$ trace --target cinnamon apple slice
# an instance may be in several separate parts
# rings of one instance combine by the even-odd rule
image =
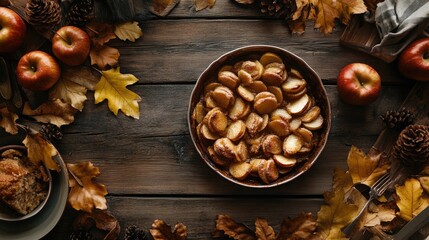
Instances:
[[[232,122],[228,127],[226,137],[235,142],[239,140],[243,137],[246,132],[246,127],[245,123],[241,120],[239,120]]]
[[[232,91],[232,90],[225,86],[218,86],[220,87],[216,87],[215,90],[212,91],[210,96],[211,96],[218,106],[223,108],[226,109],[227,109],[234,104],[235,100],[234,94]]]
[[[206,114],[206,111],[201,101],[196,104],[196,105],[193,112],[192,117],[197,123],[201,123],[203,120]]]
[[[220,71],[218,74],[218,81],[223,85],[231,89],[234,89],[239,85],[240,81],[239,77],[234,73],[231,71]]]
[[[283,91],[287,94],[293,93],[297,93],[301,91],[305,88],[307,83],[304,79],[289,77],[281,86]]]
[[[235,163],[231,163],[229,167],[229,172],[235,179],[239,180],[243,180],[247,178],[251,171],[251,166],[249,163],[245,162],[233,162]]]
[[[220,136],[216,134],[211,132],[207,126],[206,124],[201,124],[200,130],[201,136],[207,140],[215,140],[219,138]]]
[[[234,159],[235,157],[236,146],[232,143],[232,141],[227,138],[220,138],[216,140],[213,146],[216,153],[217,154],[222,157],[225,157],[229,159]]]
[[[277,63],[283,63],[281,57],[274,53],[268,52],[266,53],[265,53],[260,57],[259,62],[264,66],[268,65],[269,64],[274,62]]]
[[[254,108],[258,113],[263,114],[271,113],[273,111],[277,108],[277,99],[274,94],[273,94],[269,92],[261,92],[256,95],[254,101]]]
[[[258,93],[265,91],[267,91],[267,86],[261,81],[253,81],[253,83],[251,83],[248,87],[250,90],[257,94]]]
[[[245,87],[241,85],[239,85],[237,89],[237,93],[246,101],[248,102],[252,102],[254,99],[255,98],[255,94]]]
[[[255,136],[260,130],[264,121],[262,117],[261,118],[258,114],[251,112],[253,113],[250,113],[246,120],[245,124],[248,131],[251,136]]]
[[[308,110],[301,118],[302,122],[306,123],[314,121],[320,114],[320,107],[316,106],[314,106]]]
[[[283,155],[275,155],[274,154],[273,159],[277,165],[278,166],[282,168],[289,168],[295,166],[296,162],[297,164],[297,158],[287,157]]]
[[[289,123],[290,131],[293,132],[297,130],[302,124],[302,122],[299,118],[296,118],[292,119]]]
[[[300,136],[302,137],[305,142],[311,143],[313,138],[313,134],[312,131],[311,131],[306,128],[301,127],[299,128],[294,132],[296,133]]]
[[[231,108],[228,115],[233,121],[238,120],[243,118],[247,116],[251,111],[250,106],[241,99],[242,98],[237,97],[235,101],[233,106]]]
[[[275,86],[268,86],[267,89],[270,92],[276,97],[278,104],[279,105],[283,103],[283,93],[281,89],[279,87]]]
[[[297,69],[291,68],[289,75],[292,77],[302,79],[304,78],[302,75]]]
[[[282,119],[276,119],[269,122],[268,127],[272,132],[281,137],[287,136],[290,132],[290,127],[287,121],[285,121]]]
[[[206,123],[210,131],[214,133],[219,133],[217,134],[223,135],[228,125],[228,120],[226,115],[218,108],[214,108],[207,113],[206,118]]]
[[[316,119],[310,122],[304,123],[303,122],[303,126],[310,130],[317,130],[321,128],[322,128],[324,121],[322,115],[319,115]]]
[[[277,154],[280,154],[282,151],[282,143],[280,137],[276,135],[272,134],[265,136],[262,142],[262,148],[265,155],[269,156]]]
[[[213,147],[214,146],[209,146],[207,149],[208,152],[211,160],[217,165],[224,167],[225,167],[231,164],[231,159],[223,158],[217,155],[214,150]]]
[[[247,146],[245,142],[244,141],[240,141],[240,143],[236,146],[235,153],[235,160],[238,162],[244,162],[249,158],[249,154]]]
[[[284,139],[283,146],[283,150],[285,154],[289,155],[293,155],[295,154],[302,148],[303,144],[303,139],[300,137],[294,134],[290,134],[289,136]]]
[[[294,101],[287,104],[286,107],[287,111],[292,115],[298,115],[303,113],[311,102],[310,101],[310,97],[306,94],[305,93],[302,97]]]
[[[292,117],[285,109],[281,108],[276,108],[271,114],[271,120],[276,120],[280,119],[286,122],[287,122],[292,119]]]
[[[259,163],[260,165],[263,161],[267,161],[265,159],[259,158],[254,158],[256,159],[251,159],[249,163],[250,163],[251,167],[251,171],[252,173],[256,173],[256,174],[258,173],[258,169]]]

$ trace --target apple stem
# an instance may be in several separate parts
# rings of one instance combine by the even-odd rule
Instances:
[[[56,32],[55,31],[55,35],[59,36],[60,38],[64,40],[67,44],[70,44],[70,42],[58,33]]]

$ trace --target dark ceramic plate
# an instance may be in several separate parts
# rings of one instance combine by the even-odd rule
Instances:
[[[53,157],[60,166],[61,172],[51,171],[52,181],[51,193],[42,209],[35,215],[29,218],[17,221],[4,221],[0,220],[0,239],[12,239],[17,240],[40,239],[53,229],[60,219],[66,206],[69,188],[68,181],[68,173],[64,162],[60,155]],[[26,137],[26,132],[23,128],[19,128],[19,133],[16,135],[11,135],[5,132],[0,128],[0,146],[11,145],[22,145],[22,140]]]
[[[277,186],[290,181],[296,178],[308,170],[315,162],[325,146],[331,126],[331,111],[329,102],[326,91],[320,78],[316,72],[303,60],[294,54],[284,49],[278,47],[265,45],[252,45],[236,49],[221,56],[210,64],[202,73],[198,79],[191,95],[188,110],[188,125],[193,143],[201,157],[207,165],[220,175],[232,182],[246,187],[263,188]],[[307,160],[295,166],[294,170],[284,175],[281,175],[276,181],[266,184],[255,178],[247,178],[244,180],[238,180],[232,177],[227,169],[220,168],[211,160],[206,148],[197,136],[196,128],[197,124],[192,118],[193,110],[200,100],[206,84],[216,79],[218,71],[222,66],[235,63],[239,61],[261,56],[267,52],[271,52],[280,56],[288,69],[293,68],[299,71],[307,82],[307,89],[311,96],[315,97],[316,104],[321,108],[321,113],[324,119],[323,128],[318,130],[319,140],[309,155]]]

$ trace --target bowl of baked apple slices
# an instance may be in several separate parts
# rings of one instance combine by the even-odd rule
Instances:
[[[199,77],[191,94],[188,111],[188,124],[192,140],[199,154],[206,164],[223,177],[237,184],[249,187],[264,188],[276,186],[293,180],[308,170],[318,158],[327,141],[331,124],[331,110],[326,91],[319,76],[304,60],[292,53],[279,47],[264,45],[252,45],[236,49],[221,56],[210,64]]]

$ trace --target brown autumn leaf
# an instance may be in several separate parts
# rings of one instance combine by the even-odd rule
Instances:
[[[64,66],[61,70],[61,78],[75,83],[83,86],[89,90],[94,90],[95,86],[98,82],[100,78],[100,73],[93,68],[88,66],[82,65],[74,67],[68,66]]]
[[[90,53],[91,65],[97,65],[99,69],[104,70],[109,69],[107,68],[111,67],[113,68],[118,67],[118,63],[120,55],[119,51],[118,49],[103,45],[103,46],[91,48]]]
[[[337,5],[337,9],[339,13],[339,19],[343,24],[347,25],[349,22],[353,14],[361,14],[366,12],[367,10],[364,0],[336,0]]]
[[[102,239],[107,240],[114,240],[118,239],[120,231],[120,226],[119,222],[109,211],[105,210],[100,210],[96,209],[90,213],[85,212],[81,212],[76,218],[73,223],[73,228],[75,231],[80,230],[84,230],[88,231],[95,226],[96,228],[107,232],[106,236]]]
[[[258,239],[259,240],[276,240],[276,235],[274,229],[269,225],[267,220],[263,218],[257,218],[255,221],[255,233]]]
[[[78,110],[74,108],[69,104],[65,102],[60,99],[53,100],[47,101],[34,110],[31,108],[28,102],[25,103],[23,111],[23,115],[25,115],[33,118],[40,122],[53,124],[59,127],[72,123],[74,120],[74,116],[77,111]]]
[[[60,171],[60,167],[56,161],[52,158],[58,154],[58,152],[54,146],[49,142],[43,138],[43,137],[39,132],[35,132],[29,131],[23,141],[23,143],[27,149],[27,153],[29,160],[36,166],[43,162],[47,169],[51,170]]]
[[[429,176],[421,176],[423,177],[419,177],[418,180],[419,180],[422,187],[426,193],[427,194],[429,194]]]
[[[282,223],[279,235],[277,236],[277,240],[301,240],[310,239],[310,238],[316,229],[317,225],[316,219],[314,217],[311,213],[302,213],[293,219],[289,218],[285,219]]]
[[[167,223],[162,220],[156,219],[153,223],[151,227],[150,232],[153,237],[154,240],[185,240],[187,237],[187,228],[184,224],[180,223],[176,224],[173,231],[172,231],[171,227]]]
[[[414,178],[410,178],[405,181],[404,185],[396,187],[396,193],[398,197],[396,201],[397,205],[399,209],[399,215],[403,220],[409,221],[417,215],[429,205],[429,199],[423,195],[423,189],[419,181]]]
[[[93,47],[98,47],[103,45],[111,40],[116,38],[116,36],[114,32],[115,28],[114,25],[109,24],[104,22],[102,22],[95,20],[90,21],[85,27],[85,29],[89,36]]]
[[[107,207],[105,195],[108,193],[105,185],[94,182],[93,179],[98,176],[100,172],[99,168],[95,167],[91,162],[86,161],[86,162],[77,163],[75,164],[67,163],[67,167],[70,173],[69,176],[69,184],[71,189],[69,193],[68,200],[72,207],[76,210],[81,210],[87,212],[91,212],[95,209],[99,209],[103,210],[108,208]]]
[[[347,160],[348,167],[354,184],[360,183],[368,186],[372,186],[381,176],[387,172],[390,166],[386,164],[379,164],[380,160],[381,153],[379,154],[366,154],[361,150],[354,146],[352,146],[349,152]]]
[[[108,107],[116,116],[120,110],[127,116],[134,117],[132,118],[139,119],[140,114],[139,109],[139,102],[141,101],[141,97],[127,88],[127,86],[135,83],[139,80],[132,74],[124,74],[120,73],[120,68],[119,68],[102,71],[102,76],[100,80],[96,86],[94,96],[96,105],[97,104],[104,101],[104,100],[108,100]]]
[[[49,94],[49,99],[60,99],[69,104],[74,108],[82,112],[84,106],[84,102],[87,100],[86,94],[87,92],[87,88],[70,80],[69,78],[62,76],[56,84],[50,89]]]
[[[168,13],[181,1],[179,0],[153,0],[151,5],[149,8],[150,11],[154,14],[158,16],[163,16],[161,17],[168,15]]]
[[[383,222],[391,222],[396,216],[395,209],[394,209],[387,203],[380,204],[378,205],[371,203],[369,207],[368,208],[368,213],[363,216],[361,221],[364,228],[365,227],[373,227],[379,225]]]
[[[16,124],[16,120],[19,118],[18,115],[12,112],[11,113],[7,107],[2,107],[4,108],[0,108],[0,127],[2,127],[6,130],[5,131],[13,135],[16,135],[18,132],[18,128]]]
[[[227,215],[217,215],[216,220],[215,233],[217,234],[220,232],[222,232],[229,237],[238,240],[256,240],[257,238],[254,232],[246,226],[243,224],[235,222],[232,218]]]
[[[128,41],[134,42],[144,34],[138,24],[139,23],[135,21],[133,22],[127,22],[120,24],[116,25],[115,28],[114,32],[117,37],[123,41],[129,40]]]
[[[325,200],[325,204],[321,206],[321,207],[317,215],[317,219],[318,227],[316,233],[318,239],[345,239],[345,234],[340,230],[347,225],[353,220],[357,213],[358,209],[357,205],[350,204],[345,201],[345,192],[340,190],[333,192],[325,192],[324,196]]]
[[[195,0],[195,9],[196,11],[200,11],[204,9],[210,7],[208,8],[212,8],[214,5],[216,1],[217,0]]]

